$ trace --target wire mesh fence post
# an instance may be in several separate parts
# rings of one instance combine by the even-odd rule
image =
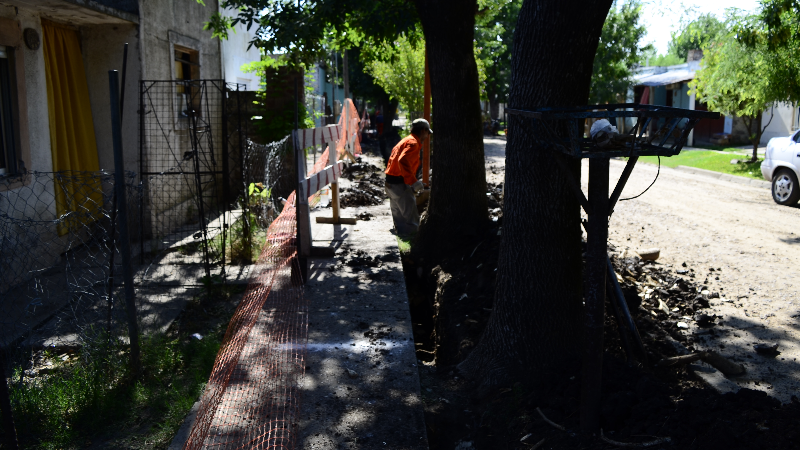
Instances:
[[[2,382],[0,382],[0,414],[2,414],[3,428],[6,440],[5,445],[8,449],[17,450],[18,446],[16,431],[11,408],[10,396],[6,374],[6,369],[8,361],[6,355],[6,349],[0,346],[0,375],[2,375]]]
[[[122,151],[119,94],[119,86],[118,71],[112,70],[109,75],[110,100],[115,173],[115,186],[118,211],[116,216],[119,223],[119,232],[120,254],[122,259],[124,286],[130,345],[130,362],[131,370],[134,374],[138,374],[140,369],[140,357],[139,336],[133,279],[133,269],[131,263],[130,241],[128,229],[127,202],[124,175],[124,165]]]
[[[585,292],[585,342],[583,362],[580,422],[582,431],[594,433],[599,429],[599,422],[601,399],[604,312],[606,287],[606,272],[608,225],[608,216],[609,158],[594,158],[589,160],[589,203],[587,237]]]

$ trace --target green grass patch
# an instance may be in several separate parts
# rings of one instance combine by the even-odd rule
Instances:
[[[745,161],[749,159],[748,155],[737,154],[729,152],[709,151],[683,151],[681,154],[670,157],[661,157],[661,165],[668,167],[685,166],[693,167],[733,175],[756,179],[762,179],[760,167],[762,160],[754,162],[742,162],[738,164],[730,164],[731,159],[737,159],[741,161]],[[658,164],[658,158],[654,156],[639,157],[639,161],[651,164]]]
[[[400,253],[403,255],[410,253],[411,249],[411,243],[413,238],[411,237],[406,238],[397,236],[397,241]]]
[[[91,443],[103,442],[109,448],[166,448],[193,404],[199,397],[210,375],[232,308],[223,306],[224,295],[230,296],[234,291],[227,287],[231,292],[203,296],[190,302],[179,321],[175,322],[167,333],[145,337],[142,341],[142,373],[135,380],[128,369],[128,347],[116,339],[96,339],[103,344],[86,345],[77,353],[62,355],[48,351],[37,352],[35,369],[47,368],[31,376],[30,370],[24,377],[18,368],[10,380],[10,394],[15,421],[22,448],[31,449],[64,449],[85,447]],[[191,334],[200,331],[202,339],[194,339]]]
[[[266,241],[267,236],[268,224],[264,224],[251,211],[247,223],[243,217],[238,218],[234,223],[230,225],[223,238],[223,233],[220,233],[209,241],[209,248],[213,253],[221,254],[223,245],[225,246],[226,260],[232,264],[250,264],[255,263],[258,259]]]

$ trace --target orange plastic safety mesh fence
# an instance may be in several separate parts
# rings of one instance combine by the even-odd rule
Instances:
[[[205,391],[192,429],[183,449],[294,449],[298,435],[299,396],[299,382],[305,371],[305,355],[308,330],[308,306],[303,294],[302,284],[295,244],[296,232],[295,194],[292,193],[278,218],[269,227],[267,240],[256,267],[255,278],[249,285],[229,324]]]
[[[358,112],[352,100],[348,98],[345,100],[342,113],[339,119],[339,124],[342,128],[342,137],[337,143],[337,153],[340,157],[344,156],[345,146],[349,140],[353,140],[353,154],[358,157],[361,153],[360,139],[357,138],[360,133],[359,124],[360,120]]]

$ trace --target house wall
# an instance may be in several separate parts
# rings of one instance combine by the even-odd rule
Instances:
[[[256,26],[255,25],[248,31],[244,24],[238,24],[235,28],[235,32],[229,30],[228,39],[221,41],[221,49],[224,78],[227,82],[245,84],[248,91],[258,91],[261,81],[255,72],[246,73],[240,68],[245,64],[256,61],[260,61],[261,57],[259,49],[253,45],[248,51],[249,44],[255,35]],[[234,12],[230,10],[224,10],[220,13],[227,16],[235,16]]]
[[[690,109],[690,100],[688,84],[684,82],[681,85],[680,89],[673,90],[673,107],[686,109]]]
[[[651,100],[650,104],[657,105],[666,105],[666,97],[667,91],[664,86],[656,86],[653,91],[653,97]]]
[[[49,122],[46,83],[43,52],[41,46],[36,50],[30,50],[22,43],[15,50],[23,52],[24,66],[25,98],[27,109],[25,120],[27,121],[29,152],[29,161],[25,161],[26,169],[33,171],[52,172],[52,161],[49,132]],[[21,30],[32,27],[41,37],[42,33],[40,16],[37,12],[9,6],[0,6],[0,17],[9,19],[18,22]]]
[[[168,0],[150,1],[140,0],[140,40],[142,64],[142,80],[166,80],[173,79],[174,59],[174,44],[199,47],[193,49],[200,53],[201,79],[222,79],[220,63],[220,41],[212,38],[212,31],[204,30],[202,26],[218,8],[218,2],[214,0],[205,1],[206,7],[193,0]]]
[[[305,79],[305,85],[312,87],[311,95],[306,95],[306,106],[309,112],[315,111],[324,113],[323,94],[327,94],[327,101],[334,113],[334,123],[338,123],[340,108],[344,98],[344,90],[343,86],[336,86],[326,81],[327,77],[326,70],[316,65],[311,73],[311,80]],[[323,116],[315,120],[315,126],[324,126],[325,122]],[[334,98],[339,106],[334,112]]]
[[[125,170],[138,172],[139,147],[138,116],[138,82],[141,71],[137,26],[132,24],[84,26],[80,27],[82,50],[90,97],[100,168],[110,172],[114,171],[113,149],[111,127],[109,80],[108,70],[118,70],[120,83],[122,82],[123,49],[125,42],[129,44],[128,52],[122,123],[122,140]]]
[[[212,37],[212,32],[202,26],[219,7],[216,0],[205,1],[205,6],[194,0],[171,0],[149,1],[141,0],[139,36],[142,80],[173,80],[177,78],[175,70],[175,46],[184,47],[198,52],[199,79],[223,79],[220,40]],[[151,107],[147,107],[148,120],[158,117],[158,124],[146,125],[155,129],[145,132],[145,154],[139,172],[179,172],[188,168],[192,160],[184,160],[183,156],[192,152],[189,120],[180,114],[185,108],[185,103],[179,104],[176,84],[161,84],[155,86],[147,95],[160,96]],[[194,186],[182,177],[170,176],[148,177],[144,201],[150,214],[149,220],[145,217],[144,231],[147,236],[165,236],[173,232],[179,217],[189,221],[197,214],[194,208]],[[221,160],[221,120],[209,123],[212,129],[216,162]],[[209,108],[213,115],[222,108],[223,97],[218,89],[209,86]],[[202,120],[211,120],[204,111]]]
[[[760,143],[765,146],[770,139],[777,137],[784,137],[789,136],[792,132],[796,130],[795,123],[797,119],[796,115],[798,114],[796,106],[788,103],[781,103],[764,112],[762,119],[762,128],[769,124],[762,135]],[[770,123],[770,116],[774,113],[774,114]]]

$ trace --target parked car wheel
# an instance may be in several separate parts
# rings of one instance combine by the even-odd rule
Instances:
[[[775,202],[781,205],[795,205],[800,199],[800,189],[796,175],[790,169],[780,169],[772,178],[772,196]]]

